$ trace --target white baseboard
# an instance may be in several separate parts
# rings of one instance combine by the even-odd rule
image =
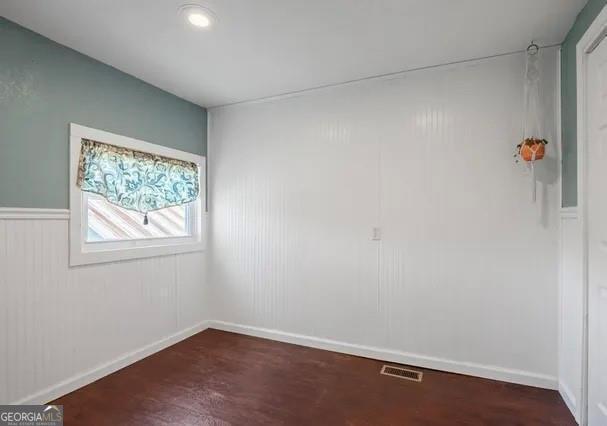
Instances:
[[[577,408],[577,402],[573,392],[571,390],[563,381],[559,381],[558,385],[558,389],[561,396],[567,406],[573,415],[576,421],[579,423],[579,420]]]
[[[556,377],[526,371],[510,369],[494,366],[445,359],[375,347],[348,343],[276,330],[219,321],[209,321],[208,327],[220,330],[237,333],[326,350],[403,364],[479,377],[526,385],[554,390],[558,389],[558,381]]]
[[[29,404],[44,404],[93,382],[168,347],[204,330],[208,328],[208,320],[203,322],[145,346],[136,350],[125,354],[113,360],[98,366],[90,370],[77,375],[49,387],[15,402],[10,403],[14,405]]]
[[[283,342],[353,355],[450,372],[544,388],[560,390],[567,405],[575,412],[575,399],[571,398],[571,393],[566,386],[559,384],[555,377],[524,371],[457,361],[408,353],[387,349],[349,343],[275,330],[236,324],[220,321],[205,321],[105,363],[12,403],[16,405],[25,404],[44,404],[89,384],[206,329],[211,328]]]

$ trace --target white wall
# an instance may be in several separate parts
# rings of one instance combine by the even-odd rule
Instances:
[[[44,403],[92,381],[200,330],[205,327],[207,294],[205,289],[206,257],[202,252],[72,268],[68,268],[68,211],[56,210],[40,213],[33,209],[14,212],[10,209],[0,209],[0,403]]]
[[[416,72],[268,101],[211,110],[210,147],[211,232],[208,252],[68,268],[68,211],[0,213],[0,403],[42,403],[77,388],[206,327],[208,318],[215,327],[379,358],[541,386],[557,387],[557,371],[570,371],[575,358],[562,358],[557,367],[558,233],[555,145],[548,146],[551,157],[541,164],[538,205],[529,203],[529,180],[511,160],[512,147],[520,137],[522,96],[522,54]],[[554,109],[555,57],[553,49],[545,56],[546,111]],[[556,140],[550,111],[545,124],[549,140]],[[382,241],[371,241],[371,227],[382,228]],[[560,382],[578,390],[575,375]],[[207,288],[207,256],[210,260],[211,287]],[[562,323],[561,333],[577,328]]]
[[[582,386],[583,320],[583,248],[581,222],[576,208],[561,208],[560,267],[560,311],[559,334],[559,389],[560,393],[577,420],[580,421],[580,405]]]
[[[544,50],[544,98],[549,157],[539,166],[538,204],[530,203],[529,177],[513,161],[514,146],[521,139],[524,55],[518,54],[426,70],[263,101],[218,108],[210,110],[210,188],[213,313],[217,327],[392,360],[547,387],[556,388],[558,328],[558,170],[555,124],[556,50]],[[383,241],[371,241],[371,227],[381,226]]]

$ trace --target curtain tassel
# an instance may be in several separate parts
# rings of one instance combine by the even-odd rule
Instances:
[[[143,222],[144,225],[148,225],[149,224],[148,215],[146,211]]]

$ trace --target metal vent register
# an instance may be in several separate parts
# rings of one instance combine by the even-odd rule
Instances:
[[[380,374],[385,375],[391,376],[403,379],[417,382],[421,382],[424,374],[420,371],[413,370],[405,368],[386,365],[384,365],[381,370]]]

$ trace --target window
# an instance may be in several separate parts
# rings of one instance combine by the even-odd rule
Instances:
[[[70,265],[77,265],[106,262],[204,250],[204,225],[206,216],[202,211],[204,204],[204,188],[205,166],[204,157],[77,125],[71,123],[70,134]],[[120,150],[144,152],[162,158],[166,157],[179,162],[187,162],[192,170],[190,177],[197,171],[197,182],[198,196],[158,205],[154,199],[144,201],[152,204],[142,213],[133,207],[141,203],[124,203],[122,198],[113,193],[94,190],[94,185],[83,185],[81,158],[82,145],[88,141],[98,141],[100,145],[107,145]],[[184,204],[172,205],[180,201],[191,201]]]
[[[107,201],[99,195],[87,193],[84,201],[87,211],[87,232],[86,243],[116,241],[139,240],[154,238],[186,237],[191,235],[193,231],[190,227],[188,222],[193,209],[186,205],[169,207],[149,214],[151,218],[147,224],[143,224],[143,218],[142,214],[122,208]]]

